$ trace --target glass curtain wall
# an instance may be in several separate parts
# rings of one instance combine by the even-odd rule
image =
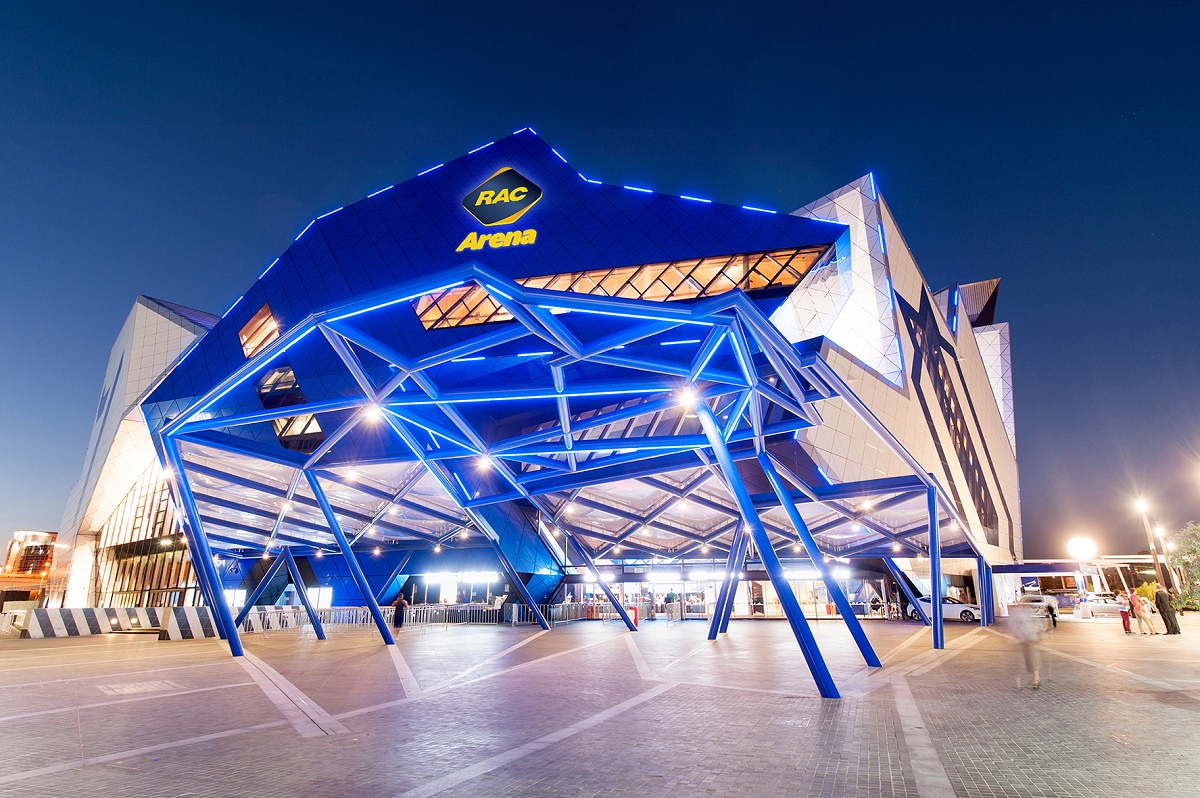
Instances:
[[[97,588],[99,592],[97,606],[130,607],[194,606],[200,603],[200,596],[181,528],[170,497],[169,488],[157,464],[152,464],[118,505],[103,527],[99,539]]]

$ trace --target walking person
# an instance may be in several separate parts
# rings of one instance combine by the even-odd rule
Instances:
[[[1132,635],[1130,620],[1131,604],[1125,590],[1118,592],[1116,598],[1120,608],[1119,611],[1125,635]]]
[[[1163,586],[1159,585],[1155,594],[1155,605],[1162,618],[1168,635],[1176,635],[1181,633],[1176,613],[1172,604],[1172,600],[1171,596]]]
[[[403,628],[406,611],[409,605],[402,590],[393,604],[395,608],[393,619],[393,627],[397,629]]]
[[[1149,602],[1139,594],[1132,590],[1129,595],[1134,615],[1137,619],[1140,634],[1149,634],[1153,635],[1158,634],[1154,626],[1153,622],[1149,609]],[[1149,627],[1149,632],[1145,631]]]
[[[1045,622],[1036,605],[1014,605],[1010,607],[1013,635],[1021,652],[1026,671],[1032,678],[1032,685],[1035,690],[1040,686],[1040,640],[1046,629]],[[1021,687],[1021,680],[1017,679],[1017,686]]]

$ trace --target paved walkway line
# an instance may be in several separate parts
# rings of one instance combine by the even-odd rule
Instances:
[[[26,718],[42,716],[121,704],[173,697],[237,687],[252,686],[255,682],[241,682],[237,683],[190,689],[170,691],[122,699],[27,712],[18,714],[0,717],[0,722],[4,722]]]
[[[428,798],[535,753],[570,737],[599,725],[671,689],[674,685],[665,682],[617,705],[516,748],[488,758],[476,764],[399,794],[396,798]]]
[[[682,656],[675,659],[661,669],[660,674],[680,663],[688,659],[699,652],[712,647],[714,641],[705,640],[702,644],[697,646],[687,653]]]
[[[279,720],[246,727],[208,734],[140,748],[122,751],[111,754],[87,758],[4,775],[0,776],[0,784],[9,783],[81,768],[87,766],[119,761],[146,754],[169,749],[195,745],[206,742],[285,725],[287,720]]]
[[[350,731],[279,673],[253,655],[248,653],[236,659],[302,737],[317,737],[325,735],[346,733]]]
[[[228,659],[217,662],[203,663],[180,666],[171,666],[133,671],[126,671],[89,676],[45,680],[23,683],[0,685],[0,690],[33,687],[44,687],[48,685],[111,678],[115,678],[164,671],[216,666],[230,664]]]
[[[462,678],[485,666],[502,658],[544,635],[549,633],[548,630],[542,630],[529,637],[513,645],[451,677],[437,687],[439,687]]]
[[[343,712],[335,716],[338,720],[405,705],[413,701],[422,700],[439,694],[445,691],[470,685],[526,668],[538,665],[557,658],[618,639],[614,637],[596,641],[530,661],[522,663],[463,682],[453,683],[447,680],[424,691],[418,696],[394,700]]]
[[[978,628],[952,641],[946,648],[941,650],[931,649],[923,652],[895,666],[886,667],[882,670],[874,669],[866,669],[847,680],[844,685],[843,693],[847,695],[862,696],[896,680],[929,672],[985,639],[981,633],[984,629]]]
[[[931,631],[931,627],[922,627],[910,635],[899,645],[881,658],[881,662],[885,664],[913,644],[923,636]]]
[[[1098,662],[1057,650],[1044,644],[1039,647],[1042,652],[1132,679],[1136,681],[1168,691],[1180,693],[1194,700],[1200,701],[1200,693],[1173,683],[1145,676],[1111,665]],[[1012,636],[994,629],[989,629],[992,633],[1009,641],[1013,640]]]
[[[909,758],[909,765],[914,775],[919,798],[956,798],[956,794],[935,748],[907,682],[901,677],[891,683],[897,712],[900,719]]]
[[[183,652],[170,654],[152,655],[139,655],[115,659],[88,661],[87,665],[127,662],[138,662],[153,659],[175,658],[189,656],[196,656],[198,652]],[[79,663],[75,662],[64,662],[62,663],[48,663],[40,665],[11,668],[0,665],[0,672],[8,673],[31,670],[44,670],[48,668],[77,667]]]
[[[935,657],[932,662],[908,671],[904,675],[905,677],[920,676],[936,668],[985,639],[981,633],[983,628],[979,628],[959,638],[952,647],[939,653],[939,656]]]
[[[624,635],[626,644],[629,649],[641,679],[651,681],[659,681],[661,679],[655,675],[637,646],[636,642],[632,633]]]
[[[400,651],[397,644],[386,646],[406,696],[413,696],[422,693],[420,685],[410,667]]]

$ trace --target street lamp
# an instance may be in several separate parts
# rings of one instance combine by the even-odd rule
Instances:
[[[1164,582],[1162,568],[1158,556],[1148,516],[1149,505],[1143,498],[1139,497],[1135,503],[1135,508],[1140,515],[1143,523],[1147,538],[1155,569],[1157,583],[1163,586]]]

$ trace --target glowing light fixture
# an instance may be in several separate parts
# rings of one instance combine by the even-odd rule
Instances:
[[[1092,558],[1096,555],[1097,549],[1096,545],[1091,539],[1084,537],[1075,537],[1070,540],[1067,545],[1068,552],[1072,558],[1081,561],[1085,561]]]

